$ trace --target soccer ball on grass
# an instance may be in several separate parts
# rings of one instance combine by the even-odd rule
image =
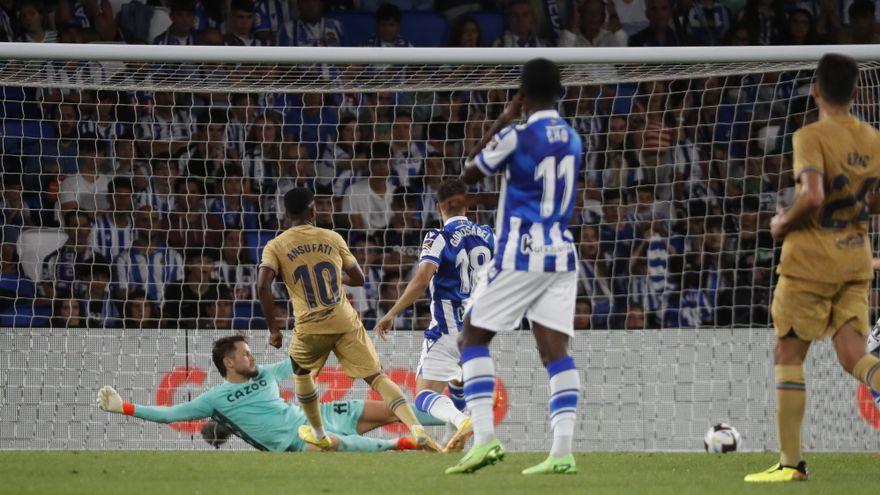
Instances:
[[[708,430],[704,437],[704,445],[707,452],[714,453],[723,453],[734,452],[739,448],[742,443],[742,437],[736,429],[725,423],[721,423],[714,426]]]

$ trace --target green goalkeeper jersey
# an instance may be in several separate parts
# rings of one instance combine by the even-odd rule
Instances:
[[[298,450],[298,427],[307,423],[307,419],[300,408],[284,401],[280,394],[278,383],[293,373],[291,359],[287,360],[268,366],[257,366],[258,375],[245,383],[235,384],[225,381],[203,393],[192,401],[172,406],[155,406],[135,405],[133,415],[141,419],[164,423],[211,417],[231,430],[238,436],[257,449],[275,451]]]

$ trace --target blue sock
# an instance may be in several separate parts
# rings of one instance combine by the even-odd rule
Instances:
[[[573,359],[569,355],[548,364],[546,368],[549,376],[551,396],[549,406],[549,412],[551,428],[553,432],[553,443],[551,449],[551,456],[560,457],[571,454],[578,399],[580,394],[580,378]]]
[[[422,421],[422,425],[435,424],[445,424],[450,423],[458,427],[466,417],[455,407],[450,398],[430,390],[423,390],[417,394],[415,402],[418,413],[422,414],[430,418],[429,422]],[[417,414],[420,420],[422,417]]]
[[[358,435],[338,435],[339,442],[337,450],[344,452],[381,452],[395,449],[397,442],[396,440],[387,440],[365,437]]]
[[[462,349],[462,366],[464,381],[464,395],[473,421],[474,431],[474,446],[483,445],[495,439],[494,428],[494,414],[493,410],[495,387],[495,370],[488,346],[473,346]]]
[[[457,409],[463,412],[465,411],[467,405],[464,396],[464,390],[463,386],[455,385],[452,383],[448,383],[449,392],[449,396],[453,403]]]

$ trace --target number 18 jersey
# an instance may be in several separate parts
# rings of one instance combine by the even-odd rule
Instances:
[[[362,326],[357,313],[346,296],[342,284],[342,271],[357,263],[343,238],[337,232],[309,225],[299,225],[285,231],[270,241],[263,250],[261,265],[272,269],[285,283],[293,306],[295,321],[295,331],[300,334],[340,334],[355,331]]]
[[[436,340],[443,334],[457,333],[461,328],[465,302],[470,296],[476,273],[491,262],[494,245],[494,235],[489,227],[473,223],[463,216],[456,216],[447,220],[442,228],[429,231],[424,240],[419,261],[438,265],[430,286],[432,322],[424,334],[427,339]]]
[[[583,154],[582,141],[578,133],[554,110],[544,110],[533,113],[524,125],[510,126],[499,132],[475,158],[473,163],[487,176],[503,173],[495,230],[498,241],[495,252],[495,267],[500,270],[513,270],[535,272],[564,272],[576,270],[576,257],[572,236],[567,227],[574,209],[577,178]]]

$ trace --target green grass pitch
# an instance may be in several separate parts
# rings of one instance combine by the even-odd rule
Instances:
[[[741,494],[877,494],[880,484],[880,458],[875,454],[809,454],[808,459],[812,473],[810,482],[781,485],[747,485],[741,481],[746,473],[766,468],[777,459],[771,454],[595,453],[577,454],[579,473],[575,475],[528,477],[519,474],[520,470],[541,461],[545,454],[533,453],[508,454],[503,462],[471,475],[445,476],[443,470],[457,461],[460,455],[415,453],[309,453],[305,454],[219,451],[215,452],[8,452],[0,452],[0,494],[153,494],[258,495],[281,494],[440,494],[449,495],[475,493],[530,494],[638,494],[700,495]]]

